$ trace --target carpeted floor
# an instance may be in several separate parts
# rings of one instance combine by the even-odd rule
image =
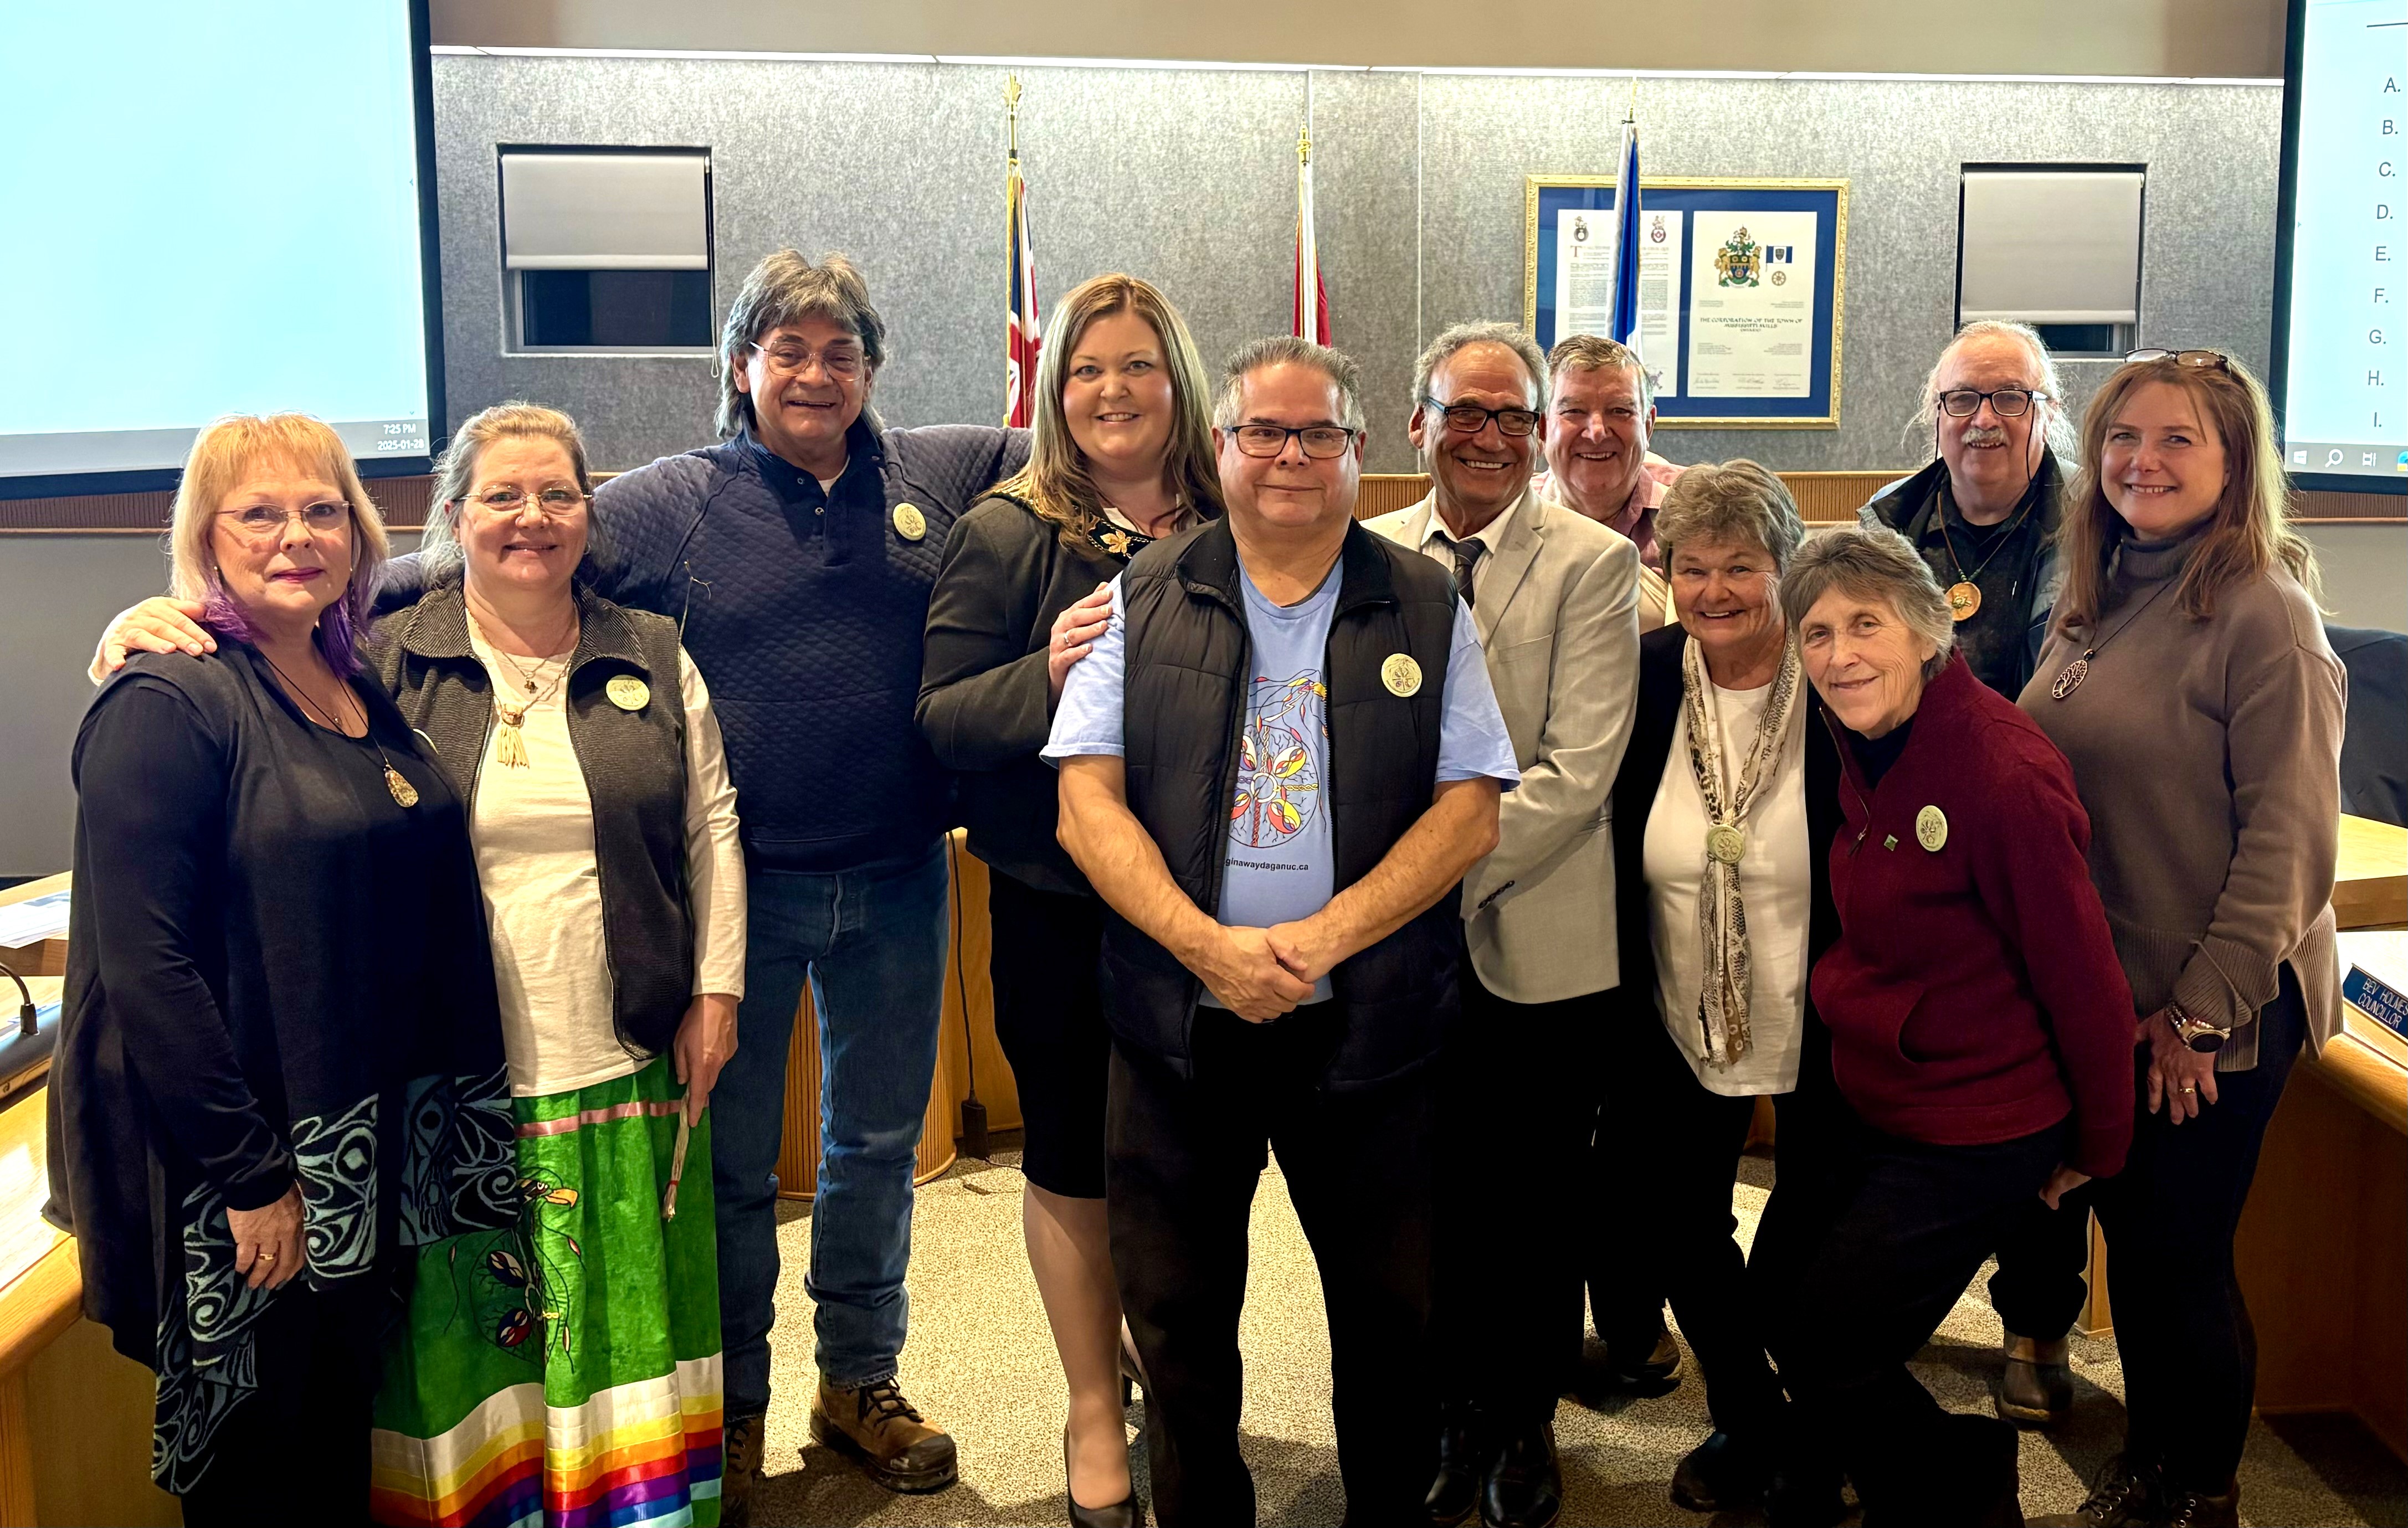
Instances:
[[[1067,1521],[1060,1452],[1063,1385],[1021,1244],[1021,1188],[1016,1150],[998,1150],[993,1164],[968,1159],[918,1192],[910,1283],[911,1334],[901,1374],[911,1399],[957,1437],[961,1482],[942,1494],[889,1495],[807,1436],[806,1415],[812,1389],[811,1307],[802,1278],[810,1235],[808,1207],[790,1205],[781,1238],[783,1260],[765,1487],[755,1509],[759,1524],[1058,1524]],[[1330,1427],[1326,1327],[1312,1265],[1277,1167],[1265,1175],[1254,1215],[1250,1292],[1241,1335],[1248,1385],[1241,1432],[1265,1524],[1336,1524],[1343,1507]],[[1661,1398],[1564,1399],[1555,1419],[1567,1490],[1564,1525],[1673,1524],[1727,1528],[1761,1520],[1731,1513],[1706,1520],[1670,1506],[1665,1491],[1676,1462],[1710,1430],[1695,1375]],[[2242,1474],[2243,1522],[2254,1524],[2408,1524],[2408,1471],[2350,1418],[2259,1421],[2253,1428]],[[2057,1435],[2025,1435],[2022,1502],[2028,1513],[2066,1510],[2079,1503],[2082,1480],[2114,1449],[2121,1433],[2120,1371],[2112,1341],[2075,1339],[2076,1416]],[[2000,1329],[1976,1281],[1917,1364],[1918,1374],[1952,1409],[1986,1411]],[[1750,1238],[1770,1182],[1770,1163],[1748,1159],[1737,1195],[1742,1239]],[[1129,1414],[1133,1433],[1142,1417],[1142,1397]],[[1145,1454],[1134,1457],[1141,1491]]]

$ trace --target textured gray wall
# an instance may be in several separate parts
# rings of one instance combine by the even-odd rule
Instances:
[[[720,310],[751,263],[778,245],[844,250],[864,264],[896,342],[879,401],[894,423],[993,420],[1001,410],[1000,69],[957,65],[445,55],[435,61],[452,419],[507,396],[535,396],[578,414],[603,465],[623,468],[706,440],[714,387],[701,360],[503,355],[494,154],[501,144],[686,145],[712,150]],[[1375,471],[1412,467],[1401,431],[1413,354],[1446,323],[1523,312],[1524,178],[1530,173],[1611,173],[1627,82],[1602,79],[1025,68],[1022,135],[1044,303],[1091,273],[1118,267],[1154,278],[1183,309],[1209,360],[1288,322],[1294,135],[1312,91],[1321,244],[1337,341],[1367,365]],[[1656,175],[1842,177],[1851,181],[1841,428],[1818,431],[1666,431],[1660,449],[1678,461],[1750,454],[1788,470],[1881,468],[1921,459],[1908,427],[1919,384],[1952,320],[1958,165],[1995,161],[2145,163],[2150,172],[2142,334],[2145,342],[2225,346],[2261,368],[2267,357],[2280,91],[2266,87],[1663,79],[1641,86],[1645,169]],[[2086,397],[2109,364],[2068,363],[2069,391]]]

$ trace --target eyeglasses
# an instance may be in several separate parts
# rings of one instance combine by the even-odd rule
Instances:
[[[238,509],[218,511],[218,519],[231,521],[237,531],[248,539],[265,543],[281,537],[288,523],[297,520],[310,534],[329,534],[347,526],[352,508],[348,503],[330,501],[316,503],[291,511],[271,505],[251,505]]]
[[[2015,388],[1985,392],[1970,389],[1954,389],[1940,393],[1938,399],[1941,409],[1950,417],[1969,418],[1977,413],[1985,401],[1988,402],[1994,413],[2001,418],[2018,418],[2028,412],[2034,401],[2047,401],[2052,397],[2046,391]]]
[[[2213,350],[2194,349],[2177,350],[2158,348],[2129,350],[2124,357],[2126,364],[2153,362],[2170,359],[2182,366],[2207,369],[2229,370],[2229,360],[2224,353]]]
[[[470,497],[481,507],[497,514],[509,515],[520,512],[529,496],[517,486],[498,485]],[[558,517],[570,513],[587,501],[588,496],[578,491],[562,486],[543,489],[533,496],[538,507],[546,516]]]
[[[1293,428],[1264,424],[1244,424],[1228,431],[1241,453],[1251,457],[1268,459],[1283,455],[1291,437],[1298,441],[1306,457],[1325,461],[1342,456],[1359,431],[1344,427],[1325,425]]]
[[[787,377],[799,377],[816,361],[825,375],[834,379],[850,380],[858,377],[866,365],[863,351],[847,347],[834,347],[817,353],[798,346],[781,345],[773,349],[754,342],[749,348],[760,352],[771,372]]]
[[[1426,395],[1421,401],[1426,407],[1441,410],[1447,427],[1454,432],[1466,435],[1476,435],[1493,420],[1501,435],[1513,437],[1528,436],[1537,429],[1541,415],[1533,409],[1519,407],[1492,409],[1468,404],[1450,405]]]

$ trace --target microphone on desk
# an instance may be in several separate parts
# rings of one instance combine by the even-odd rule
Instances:
[[[17,985],[22,999],[19,1012],[18,1034],[29,1036],[38,1033],[36,1007],[22,978],[6,964],[0,964],[0,975],[5,975]]]

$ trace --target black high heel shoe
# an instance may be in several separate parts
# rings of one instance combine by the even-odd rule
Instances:
[[[1064,1442],[1066,1500],[1070,1528],[1145,1528],[1145,1516],[1132,1482],[1130,1493],[1119,1502],[1099,1507],[1086,1507],[1079,1504],[1070,1491],[1069,1440],[1066,1428]]]

